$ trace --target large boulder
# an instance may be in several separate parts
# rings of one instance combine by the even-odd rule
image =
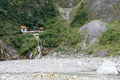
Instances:
[[[99,74],[116,74],[114,75],[118,74],[118,71],[114,62],[113,61],[105,60],[102,64],[97,70],[96,72]]]
[[[104,33],[107,29],[107,26],[108,24],[99,20],[95,20],[90,22],[89,23],[84,25],[80,28],[79,32],[81,35],[83,40],[82,42],[82,46],[84,49],[87,45],[91,44],[89,45],[94,44],[99,41],[98,38],[99,37],[103,34],[103,31]]]
[[[106,32],[107,25],[108,24],[99,20],[95,20],[93,21],[92,21],[87,24],[86,24],[80,28],[80,32],[86,32],[86,36],[93,37],[91,36],[95,37],[100,36],[105,30]]]

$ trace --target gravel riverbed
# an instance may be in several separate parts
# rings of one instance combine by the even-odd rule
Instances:
[[[29,60],[18,60],[4,61],[0,62],[0,80],[2,79],[3,80],[120,80],[120,76],[118,75],[100,75],[96,73],[96,71],[101,64],[102,64],[104,60],[110,60],[114,62],[117,66],[117,69],[120,70],[120,59],[118,58],[79,58],[81,59],[73,58],[41,58],[43,59]]]

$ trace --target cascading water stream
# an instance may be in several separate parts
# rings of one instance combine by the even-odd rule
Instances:
[[[71,12],[74,5],[73,6],[74,0],[70,0],[69,7],[68,8],[64,8],[60,7],[58,8],[63,18],[64,19],[69,23],[70,16],[70,12]]]
[[[37,43],[36,47],[38,51],[39,54],[36,56],[35,55],[35,59],[37,59],[41,58],[42,54],[41,56],[41,48],[42,44],[40,47],[39,42],[39,36],[38,35],[40,34],[37,33],[32,35],[35,37]]]
[[[73,6],[74,1],[72,0],[70,0],[69,6],[70,6],[71,9]]]

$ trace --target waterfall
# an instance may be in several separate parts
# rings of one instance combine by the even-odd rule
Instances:
[[[35,55],[35,59],[37,59],[41,58],[42,54],[41,53],[41,48],[42,44],[40,47],[39,42],[39,35],[40,34],[36,33],[32,35],[35,37],[37,43],[36,46],[37,49],[39,54],[36,56]]]
[[[73,6],[74,0],[70,0],[69,6],[71,9],[74,5]]]
[[[65,20],[69,23],[70,16],[70,12],[71,12],[74,5],[73,6],[74,0],[70,0],[70,3],[68,5],[70,6],[67,8],[58,7],[58,9],[60,12],[64,20]]]
[[[70,13],[72,10],[72,8],[62,8],[60,7],[58,8],[64,20],[67,20],[65,21],[69,22],[70,14]]]

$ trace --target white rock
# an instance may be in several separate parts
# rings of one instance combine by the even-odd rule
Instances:
[[[80,61],[76,63],[80,66],[82,65],[82,62]]]
[[[111,61],[105,60],[102,65],[98,68],[96,72],[99,74],[118,74],[118,73],[115,63]]]
[[[77,76],[75,75],[72,77],[77,78]]]
[[[57,53],[58,52],[54,52],[53,55],[53,57],[56,57]]]

